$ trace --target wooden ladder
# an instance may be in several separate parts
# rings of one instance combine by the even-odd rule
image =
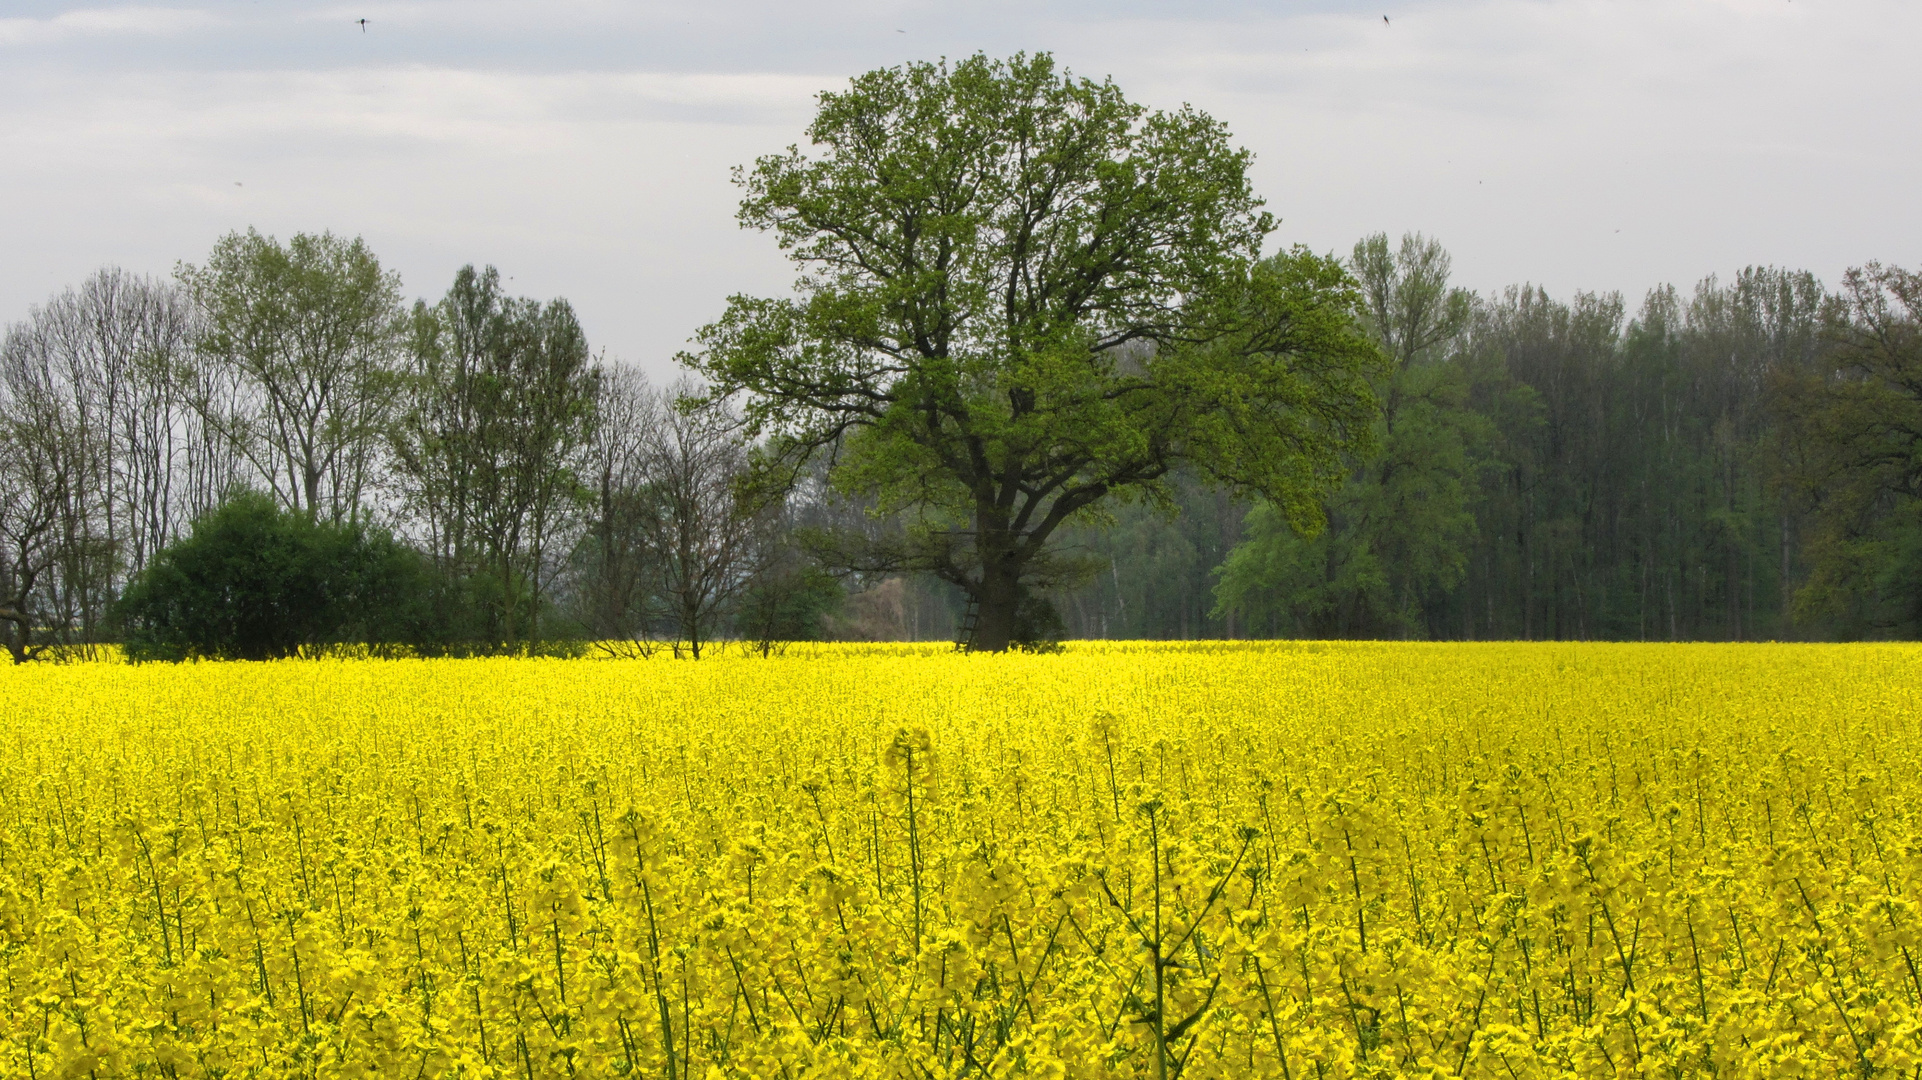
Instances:
[[[979,600],[970,594],[961,622],[959,633],[955,645],[956,651],[967,651],[971,650],[979,620]]]

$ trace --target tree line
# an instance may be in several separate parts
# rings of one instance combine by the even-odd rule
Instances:
[[[462,268],[439,300],[413,302],[359,239],[234,233],[165,280],[108,269],[29,312],[0,342],[0,624],[14,659],[117,640],[139,655],[263,655],[343,643],[433,651],[521,649],[574,640],[632,652],[830,636],[956,639],[978,648],[1041,647],[1064,636],[1726,639],[1909,636],[1922,629],[1922,277],[1871,263],[1829,288],[1809,273],[1766,267],[1649,292],[1633,310],[1615,293],[1553,297],[1528,284],[1477,296],[1452,285],[1448,253],[1432,238],[1368,236],[1343,256],[1262,249],[1273,227],[1223,126],[1192,109],[1153,112],[1038,55],[881,69],[823,96],[809,142],[740,171],[743,225],[773,234],[799,271],[789,298],[735,297],[677,360],[689,374],[665,388],[593,353],[569,304],[508,296],[495,269]],[[256,604],[253,622],[213,611],[243,592]]]
[[[747,450],[724,409],[691,414],[674,406],[689,387],[654,388],[638,372],[593,357],[570,305],[508,296],[495,269],[462,268],[442,299],[403,304],[399,282],[358,239],[302,234],[283,244],[252,231],[222,237],[206,261],[161,280],[108,268],[34,309],[0,341],[0,624],[13,659],[122,640],[175,656],[211,641],[223,655],[279,654],[342,642],[462,650],[512,648],[558,639],[669,643],[698,653],[715,633],[758,633],[762,640],[815,635],[834,590],[786,551],[785,507],[735,498]],[[212,629],[220,599],[242,590],[269,625]]]
[[[1061,602],[1073,633],[1100,636],[1290,636],[1436,639],[1825,640],[1914,637],[1922,632],[1922,540],[1914,469],[1922,459],[1922,275],[1874,263],[1851,271],[1832,289],[1805,271],[1756,266],[1685,289],[1658,285],[1632,310],[1618,294],[1584,293],[1561,299],[1527,284],[1480,296],[1450,287],[1448,253],[1432,238],[1372,236],[1347,259],[1366,297],[1363,319],[1394,365],[1377,376],[1378,437],[1327,501],[1329,528],[1309,537],[1289,528],[1261,504],[1237,504],[1201,487],[1184,487],[1177,519],[1125,512],[1114,526],[1075,538],[1114,566]]]

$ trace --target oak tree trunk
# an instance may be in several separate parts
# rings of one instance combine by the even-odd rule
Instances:
[[[973,591],[977,606],[977,623],[970,646],[973,651],[1004,652],[1014,643],[1021,596],[1019,569],[1009,561],[999,560],[983,568],[982,578]]]

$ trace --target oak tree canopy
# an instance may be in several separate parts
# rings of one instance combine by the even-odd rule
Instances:
[[[1128,101],[1112,82],[1075,77],[1041,54],[881,69],[856,78],[846,91],[824,93],[807,135],[814,151],[791,147],[738,172],[741,224],[773,234],[800,272],[790,297],[735,296],[682,359],[708,382],[706,402],[739,401],[752,434],[766,439],[759,475],[777,486],[824,453],[833,485],[909,522],[897,533],[842,538],[837,556],[849,568],[929,572],[962,588],[979,611],[970,645],[995,651],[1020,643],[1033,589],[1060,581],[1074,566],[1049,546],[1058,529],[1117,500],[1164,500],[1171,471],[1184,465],[1212,483],[1266,498],[1301,529],[1318,526],[1320,496],[1345,473],[1344,455],[1368,439],[1377,406],[1367,378],[1384,360],[1358,325],[1358,290],[1338,261],[1299,248],[1261,257],[1274,221],[1251,188],[1249,152],[1232,146],[1225,125],[1190,107],[1155,112]]]

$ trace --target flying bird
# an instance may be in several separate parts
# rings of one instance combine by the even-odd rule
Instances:
[[[367,28],[368,20],[364,18],[357,20],[357,22],[365,34]]]
[[[1384,15],[1383,20],[1385,25],[1390,25],[1390,21],[1388,16]]]

